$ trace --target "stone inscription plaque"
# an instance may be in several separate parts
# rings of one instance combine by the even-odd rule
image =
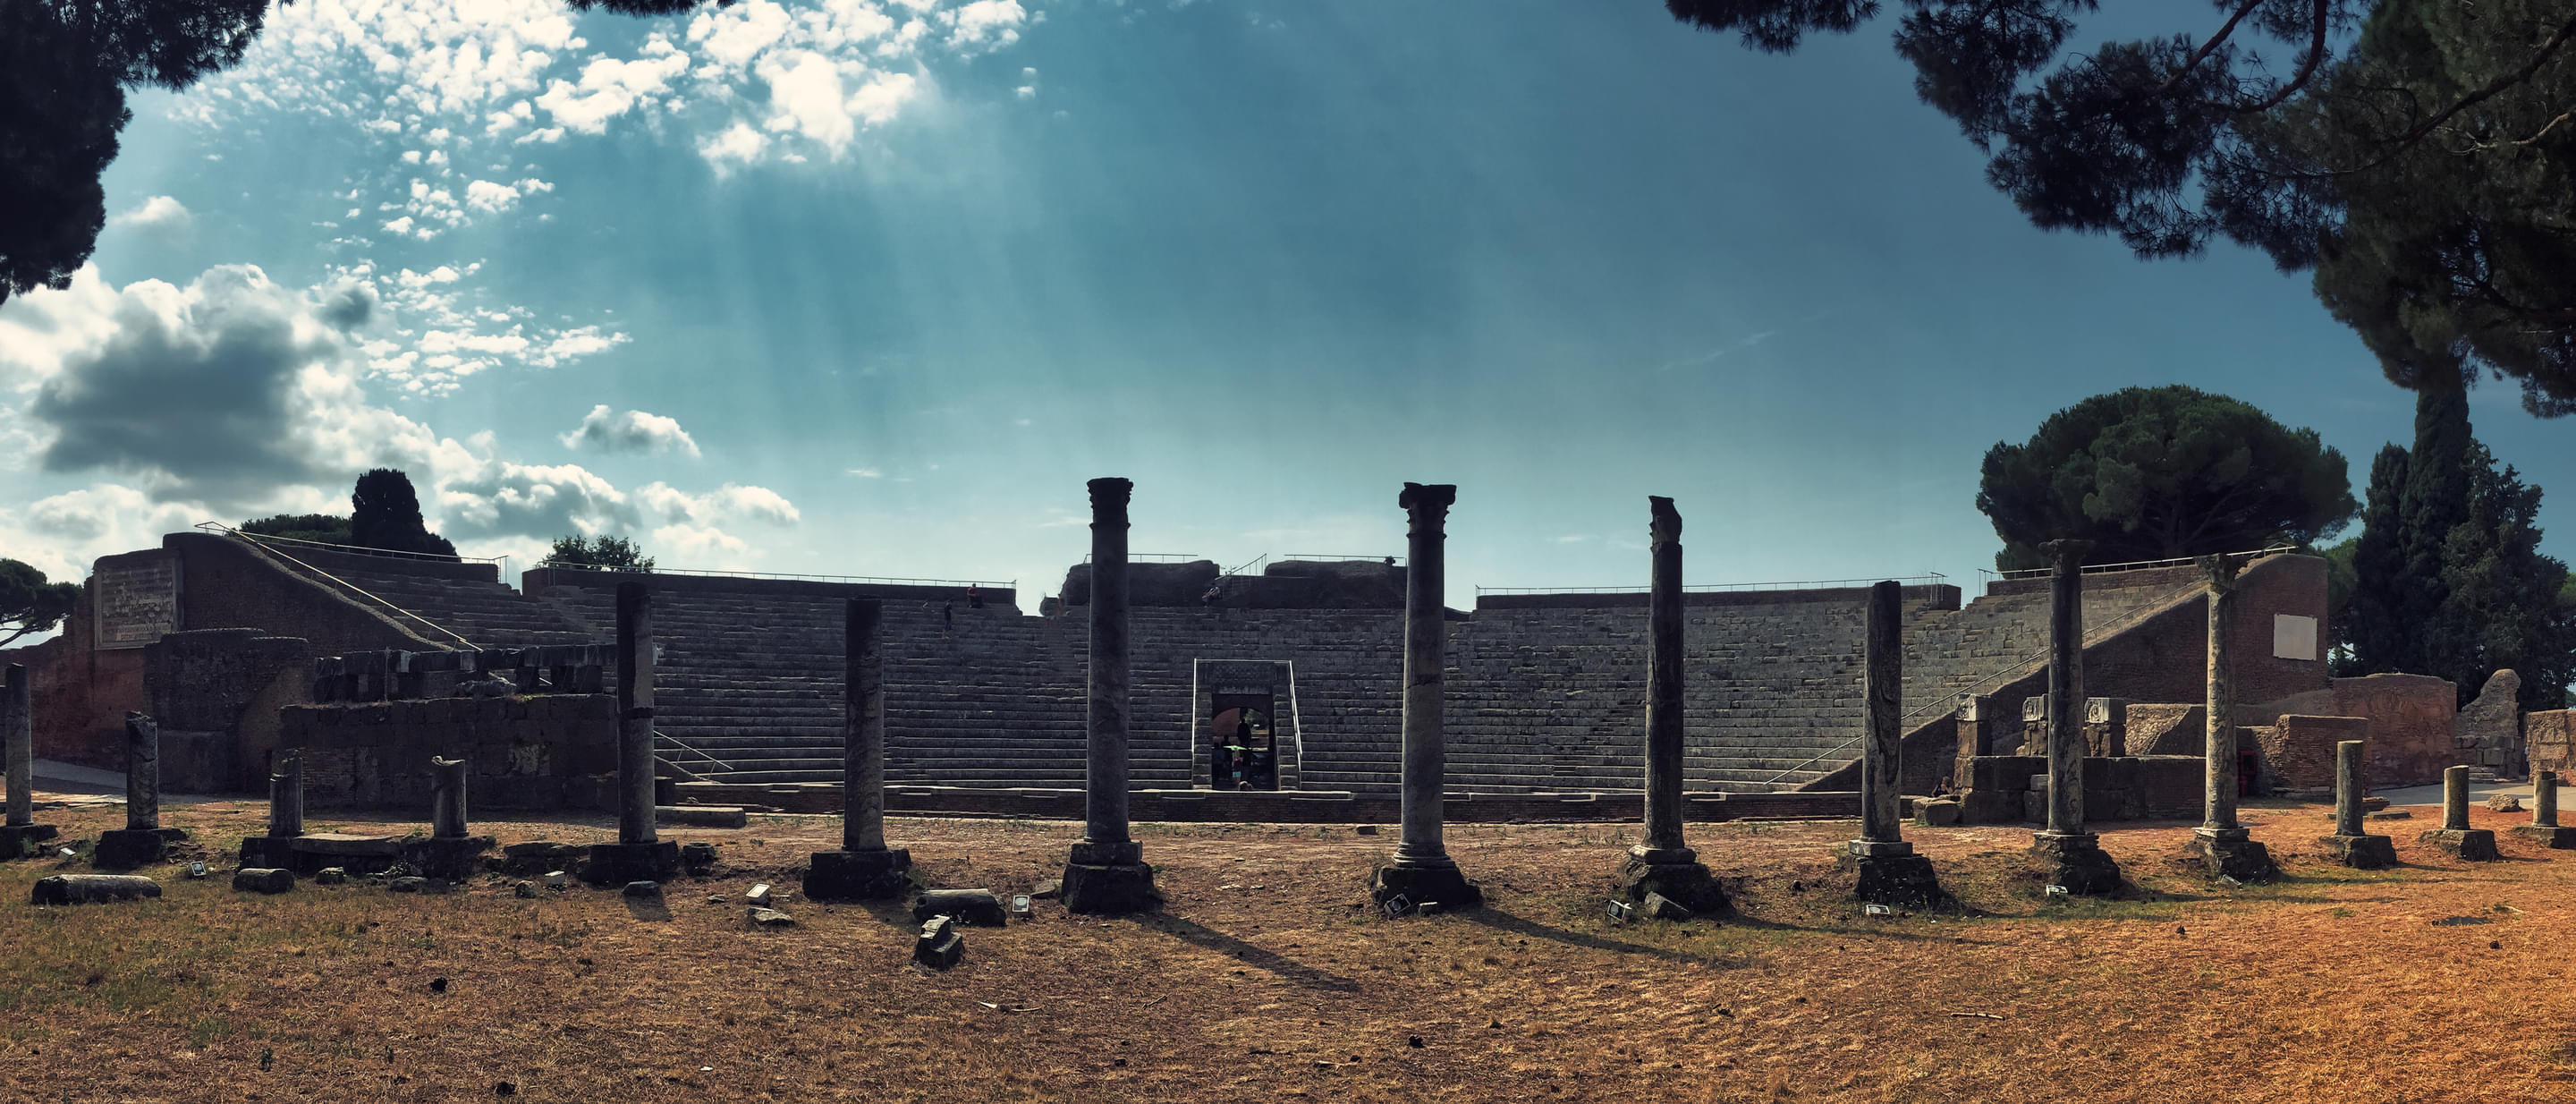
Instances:
[[[141,648],[178,629],[179,583],[175,558],[120,565],[101,565],[93,574],[97,649]]]

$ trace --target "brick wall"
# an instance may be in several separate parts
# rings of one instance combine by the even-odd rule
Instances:
[[[2527,758],[2531,771],[2546,769],[2557,771],[2562,779],[2576,779],[2576,711],[2556,710],[2529,713],[2524,716],[2524,733],[2527,743]]]
[[[2262,754],[2265,775],[2274,790],[2332,790],[2336,783],[2337,743],[2350,740],[2369,740],[2372,722],[2363,717],[2287,714],[2270,724],[2248,728]]]
[[[558,809],[584,806],[596,786],[591,777],[616,771],[614,698],[610,695],[543,695],[526,697],[429,699],[389,702],[289,706],[280,710],[279,747],[304,749],[307,803],[315,807],[366,808],[429,815],[432,756],[470,760],[469,804],[480,809]]]
[[[2332,679],[2330,687],[2238,709],[2239,723],[2266,726],[2286,714],[2367,718],[2370,785],[2376,789],[2440,783],[2443,769],[2458,762],[2454,736],[2456,693],[2450,681],[2423,675],[2377,674],[2355,678]]]

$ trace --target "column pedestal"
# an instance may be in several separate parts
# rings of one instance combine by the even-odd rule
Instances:
[[[2386,869],[2396,864],[2392,838],[2384,835],[2358,834],[2354,835],[2331,835],[2320,838],[2320,844],[2329,859],[2341,865],[2356,869]]]
[[[2099,896],[2117,893],[2123,886],[2122,875],[2115,861],[2098,846],[2098,837],[2091,833],[2062,833],[2042,831],[2036,834],[2028,854],[2050,866],[2050,883],[2064,887],[2070,895]]]
[[[1896,841],[1851,840],[1836,862],[1840,869],[1858,871],[1855,896],[1862,902],[1918,910],[1932,907],[1950,900],[1927,857],[1914,853],[1911,843]]]
[[[1643,902],[1649,893],[1659,894],[1696,914],[1709,914],[1725,908],[1729,902],[1723,888],[1689,848],[1653,848],[1633,846],[1613,875],[1614,895],[1629,902]]]
[[[909,850],[880,848],[873,850],[840,850],[813,853],[803,884],[806,898],[819,901],[871,901],[897,899],[913,892]]]
[[[130,869],[162,861],[166,856],[169,844],[189,838],[185,830],[173,828],[111,829],[101,833],[93,851],[93,865],[103,869]]]
[[[2512,834],[2551,849],[2576,849],[2576,828],[2547,825],[2522,825],[2508,829]]]
[[[2419,840],[2465,861],[2494,861],[2499,859],[2493,831],[2484,829],[2438,829],[2421,833]]]
[[[2215,829],[2198,828],[2185,848],[2188,853],[2203,860],[2208,874],[2213,878],[2228,877],[2240,882],[2264,881],[2278,877],[2279,870],[2264,844],[2250,839],[2250,831],[2243,827]]]
[[[43,844],[56,838],[58,830],[53,824],[0,825],[0,861],[36,857],[44,852]]]
[[[1153,867],[1141,862],[1141,845],[1133,840],[1110,843],[1080,842],[1073,845],[1062,879],[1060,897],[1069,912],[1095,915],[1139,912],[1157,908],[1164,899],[1153,883]]]
[[[1409,856],[1400,851],[1372,872],[1371,897],[1381,908],[1400,897],[1416,908],[1427,903],[1435,903],[1446,909],[1481,907],[1483,900],[1481,890],[1467,879],[1455,862],[1444,855],[1431,857]]]

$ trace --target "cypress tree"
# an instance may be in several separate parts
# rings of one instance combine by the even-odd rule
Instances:
[[[2404,574],[2404,535],[2399,503],[2408,475],[2409,457],[2406,448],[2389,442],[2373,460],[2360,533],[2353,552],[2353,589],[2343,620],[2342,642],[2350,648],[2350,659],[2339,664],[2338,676],[2411,669],[2408,645],[2413,639],[2401,619],[2402,596],[2399,584]]]

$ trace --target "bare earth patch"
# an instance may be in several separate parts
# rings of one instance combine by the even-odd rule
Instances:
[[[260,831],[265,808],[246,801],[168,808],[164,822],[191,830],[219,875],[195,882],[168,866],[160,901],[38,909],[24,903],[52,862],[0,866],[0,1100],[1273,1100],[1608,1100],[2387,1101],[2576,1099],[2576,1012],[2561,935],[2576,921],[2576,854],[2545,852],[2499,830],[2505,862],[2464,864],[2413,842],[2438,811],[2371,827],[2395,835],[2402,868],[2368,874],[2323,864],[2314,841],[2330,827],[2321,806],[2275,805],[2246,811],[2289,875],[2272,887],[2214,887],[2177,862],[2188,826],[2123,827],[2102,838],[2142,891],[2127,901],[2050,901],[2020,854],[2028,828],[1909,829],[1965,911],[1866,919],[1831,861],[1851,822],[1695,824],[1692,842],[1736,894],[1739,914],[1678,925],[1613,923],[1600,907],[1626,834],[1616,826],[1454,826],[1451,851],[1490,896],[1481,912],[1390,921],[1367,909],[1363,880],[1394,837],[1309,825],[1139,825],[1170,906],[1158,917],[1074,919],[1050,903],[1008,929],[968,929],[965,963],[944,975],[911,966],[909,913],[787,900],[795,927],[754,930],[740,897],[754,880],[793,890],[806,853],[838,843],[834,817],[756,817],[746,830],[667,832],[722,847],[718,876],[669,884],[667,920],[586,887],[519,900],[498,876],[442,897],[305,883],[277,898],[235,893],[222,875],[241,834]],[[895,818],[888,829],[935,885],[1021,891],[1057,873],[1076,824]],[[608,839],[606,821],[476,824],[504,841]],[[91,807],[45,814],[74,838],[120,825],[121,810]],[[2528,817],[2477,810],[2476,826],[2503,829]],[[315,831],[364,821],[319,813]]]

